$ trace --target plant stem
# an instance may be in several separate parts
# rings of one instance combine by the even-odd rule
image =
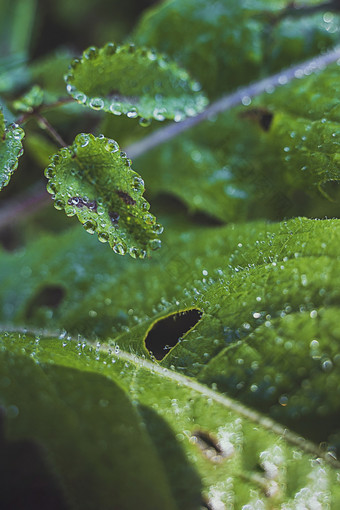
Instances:
[[[179,123],[173,123],[160,129],[139,141],[127,147],[126,152],[130,158],[135,158],[142,155],[164,143],[169,141],[180,134],[197,125],[203,121],[212,117],[246,101],[264,92],[272,91],[276,88],[286,84],[294,79],[309,75],[323,69],[328,65],[340,59],[340,46],[333,50],[318,57],[311,58],[303,63],[295,65],[274,75],[239,89],[235,92],[224,96],[210,105],[206,110],[194,117],[191,117]],[[22,195],[19,202],[19,198],[11,200],[4,204],[0,218],[0,228],[16,220],[16,216],[27,211],[35,211],[46,205],[48,196],[42,186],[36,190]],[[58,136],[58,143],[65,147],[65,142]],[[52,134],[45,124],[46,129]]]
[[[60,135],[48,121],[46,118],[41,115],[37,113],[33,116],[38,120],[39,124],[42,129],[45,129],[50,135],[60,146],[64,147],[68,146],[67,145]]]
[[[281,71],[271,76],[249,85],[241,88],[230,94],[224,96],[210,105],[201,113],[194,117],[188,118],[182,122],[178,123],[173,123],[160,129],[141,140],[133,144],[126,148],[126,152],[130,158],[135,158],[144,154],[150,150],[176,137],[181,133],[218,114],[226,111],[233,107],[248,101],[259,94],[270,91],[271,92],[276,88],[286,84],[294,79],[303,77],[323,69],[328,65],[340,59],[340,46],[332,51]]]
[[[43,183],[39,182],[33,186],[27,191],[19,195],[12,199],[7,200],[0,210],[0,229],[17,221],[21,221],[20,220],[24,214],[25,218],[27,215],[35,212],[51,202],[51,197],[47,192]]]

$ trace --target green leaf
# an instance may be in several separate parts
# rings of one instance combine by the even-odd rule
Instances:
[[[213,9],[206,0],[174,0],[159,2],[144,13],[132,36],[136,44],[149,46],[167,54],[190,72],[202,85],[209,97],[216,97],[269,73],[290,65],[295,61],[303,60],[310,56],[330,47],[338,42],[339,15],[334,14],[331,23],[323,20],[323,12],[301,19],[284,18],[287,2],[268,1],[264,2],[241,0],[237,2],[228,2],[224,0],[215,1]]]
[[[318,220],[297,219],[269,226],[263,222],[219,228],[199,228],[187,230],[167,229],[164,242],[167,249],[154,255],[152,259],[131,264],[121,258],[112,259],[107,251],[84,233],[75,229],[61,235],[39,239],[27,250],[17,254],[2,254],[0,279],[3,283],[0,294],[3,323],[26,324],[61,329],[101,339],[113,338],[120,348],[151,357],[144,343],[148,331],[170,314],[182,313],[193,308],[204,312],[201,320],[180,338],[171,336],[173,349],[166,348],[168,332],[167,324],[159,331],[159,347],[166,355],[161,363],[209,384],[262,411],[318,443],[328,441],[332,447],[340,448],[338,381],[340,368],[337,352],[340,339],[336,321],[340,298],[339,262],[338,255],[340,240],[339,220]],[[315,428],[310,426],[311,422],[319,425]],[[65,265],[65,260],[76,261]]]
[[[199,92],[201,86],[192,80],[184,69],[179,68],[174,62],[169,61],[166,57],[146,48],[138,48],[133,45],[116,46],[112,42],[100,49],[93,47],[87,49],[80,60],[74,60],[70,67],[70,71],[66,76],[67,90],[78,102],[96,110],[101,110],[118,115],[124,114],[131,118],[141,117],[141,124],[147,124],[150,119],[162,120],[169,119],[179,121],[188,116],[192,116],[201,111],[207,105],[207,101],[203,94]]]
[[[22,140],[24,136],[24,130],[15,124],[12,124],[7,127],[5,125],[5,120],[2,112],[0,109],[0,191],[3,187],[7,186],[13,173],[16,169],[18,165],[18,158],[23,154]]]
[[[23,439],[36,442],[41,445],[60,485],[60,491],[70,508],[112,508],[112,503],[123,510],[140,509],[197,510],[204,495],[208,503],[234,504],[236,508],[257,503],[268,509],[282,505],[321,503],[327,499],[336,509],[340,496],[336,470],[332,468],[332,458],[312,460],[315,455],[322,454],[314,446],[273,422],[206,387],[136,356],[105,346],[90,346],[82,339],[77,342],[64,335],[59,338],[30,334],[2,333],[0,342],[2,374],[1,404],[5,411],[6,427],[5,441],[10,445]],[[7,487],[2,487],[1,496],[8,495]],[[21,494],[18,486],[16,495]]]
[[[13,102],[13,108],[18,112],[31,113],[35,109],[36,109],[42,105],[44,98],[44,92],[39,86],[35,85],[25,94]]]
[[[171,194],[179,198],[192,211],[200,211],[224,221],[240,221],[262,217],[275,220],[298,215],[323,216],[337,216],[338,207],[337,202],[333,204],[318,192],[320,187],[327,196],[328,190],[322,188],[328,183],[332,184],[340,179],[339,152],[340,137],[339,112],[339,66],[335,64],[311,76],[306,76],[274,91],[258,97],[246,107],[236,108],[206,121],[167,144],[161,146],[138,159],[138,167],[149,184],[148,190],[152,198],[162,193]],[[330,188],[335,200],[339,200],[339,191]],[[164,168],[162,173],[157,168]]]
[[[143,258],[151,251],[159,248],[161,243],[157,235],[161,233],[163,229],[156,221],[155,217],[148,212],[149,205],[142,195],[144,191],[144,182],[138,174],[131,169],[131,161],[127,157],[125,153],[120,151],[118,143],[101,135],[97,138],[90,134],[78,134],[72,146],[62,149],[51,158],[51,163],[44,172],[48,180],[47,190],[53,195],[55,207],[60,210],[64,209],[68,216],[76,215],[88,233],[96,232],[100,241],[104,243],[108,241],[114,252],[123,255],[128,252],[134,258]]]

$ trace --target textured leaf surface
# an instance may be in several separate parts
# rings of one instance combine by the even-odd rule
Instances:
[[[207,100],[199,91],[201,85],[191,80],[187,72],[163,56],[145,48],[137,48],[133,45],[117,46],[110,43],[100,49],[91,47],[86,50],[80,60],[73,61],[70,72],[66,76],[67,90],[78,102],[97,110],[102,110],[117,115],[126,114],[129,118],[141,117],[141,124],[146,123],[152,118],[157,120],[172,119],[179,121],[188,116],[193,116],[206,106]]]
[[[58,209],[64,209],[68,216],[76,215],[87,231],[92,234],[96,232],[101,242],[108,242],[114,251],[122,255],[128,252],[134,258],[144,258],[150,250],[160,248],[160,242],[157,236],[164,229],[156,222],[156,218],[148,212],[149,205],[142,195],[144,191],[144,183],[140,176],[130,168],[131,164],[125,153],[120,151],[118,144],[114,140],[106,139],[103,135],[96,138],[90,134],[78,134],[72,146],[60,150],[58,154],[53,156],[51,165],[46,169],[45,174],[49,181],[47,188],[54,198],[54,206]]]
[[[1,306],[4,323],[28,323],[40,326],[59,328],[97,338],[114,338],[121,348],[149,356],[144,343],[148,329],[169,314],[195,308],[204,312],[201,320],[180,341],[172,337],[174,349],[166,349],[167,328],[160,330],[159,347],[167,355],[162,362],[211,385],[216,384],[218,388],[263,411],[317,442],[327,441],[334,447],[340,444],[338,392],[339,362],[337,355],[339,338],[336,325],[340,295],[338,248],[339,244],[339,220],[315,220],[297,219],[286,223],[267,225],[263,222],[227,227],[184,230],[175,230],[163,236],[166,250],[155,254],[152,259],[131,264],[121,258],[112,259],[106,250],[80,231],[72,230],[56,238],[40,239],[28,250],[15,256],[3,254],[1,266]],[[299,332],[299,337],[294,336],[295,327]]]
[[[267,74],[317,53],[338,42],[339,15],[333,15],[323,18],[323,13],[299,19],[280,17],[288,2],[256,2],[244,0],[236,2],[216,1],[213,7],[204,0],[173,0],[160,3],[148,10],[143,16],[133,35],[133,39],[138,44],[154,47],[172,57],[192,73],[200,82],[210,97],[215,97],[257,78],[261,74]]]
[[[24,136],[24,132],[18,125],[12,124],[6,127],[4,117],[2,112],[0,109],[0,191],[3,187],[7,186],[13,173],[16,169],[18,165],[18,158],[23,154],[23,149],[21,141]]]
[[[203,123],[178,139],[153,151],[138,160],[139,169],[150,184],[149,191],[153,196],[162,193],[172,194],[179,198],[192,210],[198,210],[225,221],[241,221],[248,218],[264,217],[274,219],[297,215],[337,216],[338,205],[330,203],[317,189],[326,183],[338,180],[340,176],[339,157],[340,132],[339,121],[339,65],[334,65],[312,76],[307,76],[269,94],[264,94],[246,107],[238,108]],[[167,169],[161,173],[154,170],[160,167]]]
[[[135,356],[99,345],[91,347],[82,340],[76,342],[67,337],[55,338],[2,333],[1,338],[2,389],[1,403],[5,411],[7,441],[30,440],[38,442],[44,448],[61,484],[64,496],[71,509],[80,506],[85,509],[93,507],[131,509],[136,507],[147,510],[160,509],[196,510],[201,503],[201,491],[210,503],[232,504],[237,508],[256,503],[266,510],[283,503],[282,508],[293,508],[298,505],[322,504],[326,500],[336,507],[339,502],[340,490],[336,480],[337,472],[321,459],[313,460],[313,446],[270,421],[205,387]],[[4,486],[1,497],[7,496]]]

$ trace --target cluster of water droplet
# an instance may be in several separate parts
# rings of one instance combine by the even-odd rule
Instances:
[[[145,258],[150,250],[155,250],[161,247],[161,242],[156,236],[162,233],[163,228],[149,212],[149,205],[142,195],[144,191],[144,181],[138,174],[131,169],[131,161],[125,153],[121,151],[117,142],[100,135],[96,138],[91,134],[81,133],[76,136],[74,144],[68,148],[63,148],[51,158],[51,164],[45,169],[45,175],[49,180],[47,189],[54,199],[54,207],[60,210],[64,209],[68,216],[77,215],[87,232],[92,234],[96,232],[100,241],[104,243],[108,242],[115,253],[122,255],[128,253],[134,258]],[[81,165],[77,164],[80,157]]]
[[[115,115],[125,115],[129,118],[135,118],[140,117],[139,124],[143,127],[149,126],[152,118],[159,121],[171,118],[177,122],[188,116],[194,116],[205,108],[208,102],[206,98],[201,92],[201,87],[199,83],[191,79],[186,71],[178,67],[176,63],[171,61],[164,55],[158,54],[154,51],[143,47],[139,48],[132,44],[117,46],[111,42],[99,49],[93,46],[85,50],[81,59],[74,59],[65,77],[67,92],[79,103],[87,106],[95,110],[109,112]],[[125,78],[122,69],[125,65],[128,74],[132,65],[134,69],[134,76],[139,78],[134,80]],[[84,77],[87,73],[90,78],[86,82]],[[119,72],[115,71],[116,61]]]
[[[0,175],[0,189],[9,183],[11,176],[18,166],[18,159],[23,153],[22,140],[24,136],[24,131],[16,124],[10,124],[7,129],[4,129],[4,133],[0,142],[0,166],[1,170]]]

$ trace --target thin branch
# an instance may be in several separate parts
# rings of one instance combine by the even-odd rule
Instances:
[[[323,69],[328,65],[340,59],[340,47],[334,48],[334,50],[291,67],[247,86],[243,87],[232,93],[224,96],[210,105],[201,113],[194,117],[191,117],[179,123],[173,123],[160,129],[141,140],[127,147],[126,151],[130,158],[135,158],[144,154],[154,148],[176,137],[181,133],[197,125],[203,121],[243,103],[248,104],[251,99],[256,96],[268,91],[272,92],[276,88],[286,84],[294,79],[306,76]]]
[[[60,146],[65,147],[68,145],[66,143],[59,134],[49,122],[46,118],[41,115],[37,113],[33,116],[38,120],[40,127],[48,132],[53,140],[57,142]]]
[[[139,141],[127,147],[126,151],[131,158],[135,158],[142,155],[160,145],[173,139],[181,133],[186,131],[204,121],[235,106],[243,103],[248,104],[250,99],[264,92],[272,91],[276,88],[285,84],[297,78],[301,78],[323,69],[328,65],[340,59],[340,46],[333,50],[318,57],[315,57],[303,63],[295,65],[274,75],[239,89],[237,91],[223,97],[210,105],[207,109],[197,116],[189,118],[179,123],[173,123],[160,129]],[[37,210],[47,204],[47,193],[42,191],[42,188],[34,193],[22,194],[20,205],[17,198],[6,202],[0,215],[0,228],[16,220],[16,215],[26,211]]]
[[[71,97],[64,97],[66,98],[61,98],[53,103],[47,104],[43,104],[39,107],[23,114],[15,121],[18,124],[22,124],[31,118],[35,116],[36,113],[41,113],[49,111],[72,102],[75,102],[73,98]]]
[[[12,199],[7,200],[1,208],[0,211],[0,229],[17,221],[21,220],[23,215],[26,216],[39,210],[46,205],[51,203],[51,195],[47,194],[46,188],[43,183],[40,182],[28,190]]]

